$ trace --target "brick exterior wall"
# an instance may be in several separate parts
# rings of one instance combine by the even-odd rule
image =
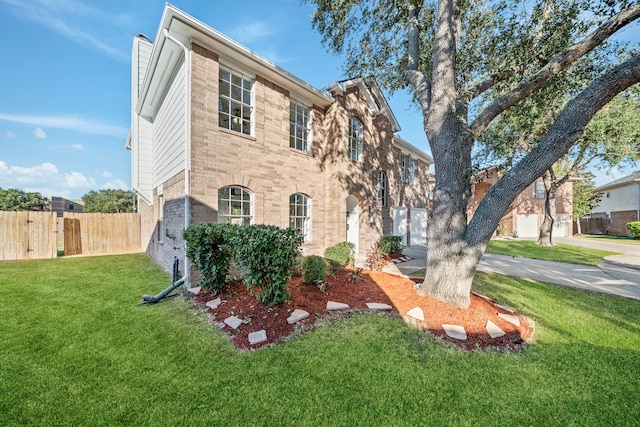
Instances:
[[[191,62],[190,136],[191,168],[189,176],[190,194],[190,224],[218,222],[218,190],[227,186],[239,186],[250,190],[253,196],[253,223],[287,227],[289,223],[289,197],[296,192],[311,197],[311,240],[303,244],[303,254],[323,254],[327,247],[346,240],[347,197],[352,194],[360,201],[359,246],[361,256],[382,235],[392,235],[392,210],[394,206],[426,208],[428,201],[428,164],[417,158],[416,184],[400,183],[400,148],[394,144],[392,125],[384,114],[373,116],[359,90],[354,87],[336,97],[336,101],[326,110],[317,106],[312,107],[312,145],[310,153],[289,147],[289,122],[291,93],[257,74],[254,85],[254,131],[252,136],[220,128],[218,124],[218,92],[219,56],[195,43],[192,47]],[[158,220],[159,193],[154,189],[154,207],[140,206],[147,252],[169,272],[175,255],[183,258],[184,200],[184,174],[182,173],[162,185],[165,210],[162,222],[167,234],[159,241]],[[348,159],[348,117],[356,117],[364,127],[364,151],[361,162]],[[387,207],[377,206],[377,173],[381,170],[387,174]],[[195,280],[195,273],[191,273],[191,281]],[[368,221],[371,212],[374,222]]]
[[[627,211],[619,211],[610,213],[610,220],[606,222],[605,234],[608,234],[624,236],[630,236],[630,235],[627,229],[626,224],[630,222],[638,221],[638,210],[629,210]]]

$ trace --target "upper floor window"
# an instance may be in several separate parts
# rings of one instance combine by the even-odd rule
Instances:
[[[416,176],[416,161],[412,159],[411,161],[410,159],[410,182],[412,185],[415,184]]]
[[[534,197],[538,199],[545,199],[546,195],[546,191],[545,189],[544,182],[540,181],[536,181],[534,185]]]
[[[363,152],[363,126],[357,119],[351,118],[349,120],[349,158],[353,160],[361,161]]]
[[[409,165],[409,156],[405,154],[401,154],[401,181],[404,182],[408,182],[409,178],[409,169],[408,171]]]
[[[310,133],[310,108],[294,102],[290,102],[290,147],[307,152],[310,151],[310,143],[309,139]]]
[[[249,135],[251,134],[253,109],[252,106],[252,96],[253,80],[242,75],[224,68],[220,68],[219,75],[219,126],[228,129]]]
[[[377,201],[379,206],[385,207],[387,204],[387,178],[385,172],[379,171],[377,175]]]
[[[239,186],[227,186],[218,190],[218,223],[228,223],[240,225],[250,225],[253,221],[253,193],[247,189]]]
[[[289,227],[300,230],[303,236],[304,241],[307,242],[311,240],[311,199],[305,195],[300,193],[295,193],[290,196],[290,204]]]

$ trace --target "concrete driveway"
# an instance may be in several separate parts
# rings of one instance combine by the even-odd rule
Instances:
[[[578,238],[556,238],[553,242],[618,252],[622,254],[607,257],[596,267],[571,264],[492,254],[485,254],[479,263],[478,270],[492,272],[518,278],[588,290],[631,298],[640,299],[640,245],[635,245],[594,241],[590,239]],[[405,249],[404,254],[414,259],[387,267],[387,271],[408,275],[418,270],[425,268],[426,260],[426,248],[422,246],[413,246]]]

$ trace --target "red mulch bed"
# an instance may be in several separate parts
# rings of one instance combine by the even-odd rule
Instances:
[[[234,282],[221,295],[216,296],[203,288],[194,299],[197,305],[206,310],[239,350],[252,350],[283,342],[312,329],[318,321],[339,317],[339,312],[329,313],[326,309],[327,301],[333,301],[348,304],[351,308],[346,315],[361,311],[368,311],[366,303],[371,302],[393,305],[396,319],[399,313],[404,319],[419,328],[430,332],[442,341],[467,350],[477,350],[516,351],[524,347],[533,337],[534,329],[528,320],[520,316],[520,326],[516,326],[497,316],[498,313],[513,314],[498,307],[492,302],[475,294],[471,294],[471,305],[467,310],[429,297],[419,296],[413,288],[415,281],[387,273],[364,270],[361,281],[353,283],[349,280],[349,270],[345,269],[326,278],[328,285],[324,294],[316,286],[304,283],[302,277],[293,277],[290,283],[290,299],[280,304],[261,304],[246,288],[241,282]],[[468,337],[466,341],[456,340],[448,337],[442,328],[442,324],[463,325]],[[291,326],[286,320],[296,308],[310,312],[309,317]],[[491,320],[505,332],[504,336],[492,339],[485,330],[487,320]],[[251,346],[248,340],[249,333],[265,330],[267,334],[267,341]],[[406,312],[415,307],[421,307],[426,321],[418,321],[406,316]],[[235,331],[223,323],[224,319],[234,315],[244,321]],[[205,303],[220,296],[222,303],[217,309],[206,308]]]

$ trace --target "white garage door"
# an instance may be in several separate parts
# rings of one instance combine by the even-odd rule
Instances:
[[[426,209],[415,208],[411,208],[410,235],[410,239],[411,245],[422,245],[426,244],[426,236],[427,216]]]
[[[538,214],[517,214],[517,232],[519,237],[524,238],[537,238],[539,234],[539,225]]]
[[[402,237],[402,243],[405,247],[407,244],[407,233],[408,229],[407,224],[407,207],[394,207],[393,212],[393,235]]]
[[[568,216],[562,215],[556,215],[552,236],[555,237],[566,237],[567,226],[568,220]]]

